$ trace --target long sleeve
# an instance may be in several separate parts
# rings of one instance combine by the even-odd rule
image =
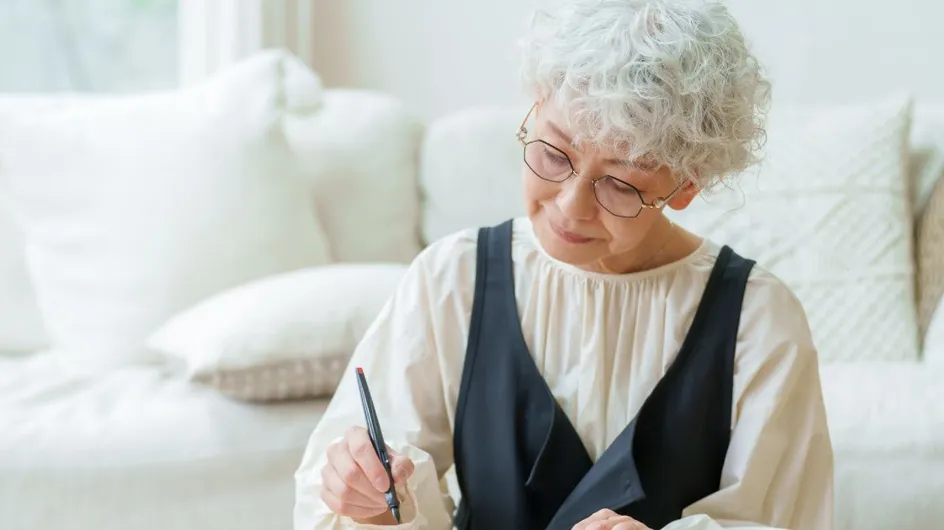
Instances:
[[[691,505],[685,512],[689,517],[668,526],[665,530],[770,527],[794,530],[827,530],[833,527],[833,458],[820,381],[817,356],[802,308],[792,293],[766,272],[761,271],[746,295],[739,335],[735,382],[736,400],[735,422],[723,472],[721,490]],[[710,516],[716,525],[706,523],[705,515]]]
[[[324,415],[314,430],[296,476],[294,530],[323,530],[341,528],[420,528],[445,529],[451,526],[452,500],[440,489],[440,479],[452,463],[451,409],[458,382],[465,340],[463,327],[465,290],[448,284],[465,276],[444,277],[431,268],[448,269],[440,265],[450,258],[440,255],[455,250],[452,241],[430,248],[415,260],[395,293],[385,306],[355,351],[348,369]],[[365,423],[353,369],[358,366],[362,367],[368,379],[387,445],[411,457],[416,469],[407,486],[409,500],[403,504],[404,524],[396,526],[357,525],[348,518],[334,515],[320,499],[321,471],[326,461],[325,451],[332,442],[341,438],[349,427]]]

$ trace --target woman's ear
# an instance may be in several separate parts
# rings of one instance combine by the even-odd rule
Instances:
[[[690,180],[681,186],[683,187],[667,202],[668,206],[675,210],[682,210],[688,207],[698,194],[701,191],[699,187],[694,181]]]
[[[534,104],[534,105],[531,116],[536,119],[538,114],[540,113],[544,105],[545,101],[544,99],[538,99]]]

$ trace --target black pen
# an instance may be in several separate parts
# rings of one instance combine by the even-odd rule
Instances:
[[[376,453],[386,471],[389,481],[389,489],[385,492],[386,501],[397,523],[401,523],[400,508],[395,489],[393,476],[388,455],[378,419],[362,367],[357,367],[356,371],[358,384],[366,421],[368,432]]]

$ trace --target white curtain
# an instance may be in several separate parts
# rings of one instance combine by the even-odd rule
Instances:
[[[278,47],[288,49],[310,65],[311,53],[312,0],[179,0],[178,48],[179,80],[183,86],[197,82],[223,67],[264,48]]]

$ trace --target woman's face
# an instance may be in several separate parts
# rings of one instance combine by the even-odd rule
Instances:
[[[642,208],[635,218],[618,217],[603,207],[595,196],[593,180],[607,174],[638,189],[644,201],[650,204],[662,197],[672,197],[667,204],[676,209],[685,208],[697,194],[697,188],[689,182],[680,188],[667,167],[626,164],[618,152],[600,150],[590,146],[573,146],[570,132],[563,126],[565,121],[554,106],[545,104],[535,108],[535,121],[527,141],[542,140],[566,154],[577,174],[562,182],[550,182],[538,177],[527,164],[522,164],[524,193],[528,214],[533,224],[535,233],[545,251],[556,259],[582,268],[604,272],[622,272],[643,264],[664,246],[668,223],[660,208]],[[600,197],[608,196],[615,201],[626,201],[626,189],[617,189],[603,181],[597,185]],[[543,162],[549,167],[566,167],[566,161],[551,149],[549,154],[558,156]],[[619,182],[607,181],[618,187]]]

